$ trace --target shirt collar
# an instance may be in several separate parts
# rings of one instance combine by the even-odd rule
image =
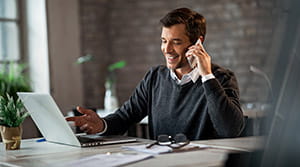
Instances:
[[[170,74],[172,79],[176,81],[177,84],[182,85],[183,85],[191,81],[192,80],[194,84],[197,81],[200,75],[198,71],[198,68],[194,68],[192,71],[187,74],[185,74],[183,75],[181,80],[177,77],[174,71],[175,70],[170,69]]]

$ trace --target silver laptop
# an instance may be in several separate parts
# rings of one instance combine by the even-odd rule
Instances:
[[[138,140],[135,138],[124,136],[110,136],[88,135],[84,135],[76,136],[62,114],[60,110],[51,96],[51,95],[47,94],[37,93],[19,92],[17,93],[24,105],[27,110],[30,114],[33,120],[46,140],[46,141],[63,144],[82,147],[98,146],[101,145],[123,143],[134,142]]]

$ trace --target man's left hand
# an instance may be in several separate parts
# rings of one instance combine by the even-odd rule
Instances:
[[[211,65],[211,58],[205,50],[202,44],[201,39],[199,39],[199,43],[198,41],[195,45],[193,45],[188,48],[189,50],[186,55],[190,55],[194,56],[197,62],[197,66],[199,70],[200,75],[202,76],[210,74],[212,74]]]

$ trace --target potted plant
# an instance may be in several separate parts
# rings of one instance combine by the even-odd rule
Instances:
[[[126,61],[121,60],[121,61],[116,62],[109,65],[108,68],[108,74],[106,78],[105,85],[104,84],[105,88],[104,107],[105,111],[107,111],[111,112],[118,108],[118,102],[116,92],[116,77],[115,70],[120,69],[126,66]],[[82,64],[93,60],[93,56],[89,54],[85,55],[87,56],[82,56],[77,59],[75,63],[78,64]]]
[[[25,119],[29,114],[28,113],[24,108],[23,104],[19,98],[16,100],[11,96],[7,94],[7,96],[6,97],[0,96],[0,130],[2,138],[3,143],[4,143],[7,150],[12,150],[19,149],[20,147],[22,132],[22,127],[21,125]]]
[[[17,92],[27,92],[31,90],[28,78],[24,73],[26,65],[15,62],[5,62],[1,64],[0,73],[0,129],[3,143],[5,143],[6,149],[20,149],[20,142],[22,133],[22,129],[21,125],[22,123],[28,115],[23,106],[17,95]]]
[[[108,75],[106,79],[105,86],[106,91],[105,92],[104,105],[104,109],[111,112],[118,108],[119,105],[118,102],[116,91],[116,76],[115,71],[116,69],[120,69],[126,66],[126,62],[124,61],[119,61],[117,62],[112,64],[108,66]]]

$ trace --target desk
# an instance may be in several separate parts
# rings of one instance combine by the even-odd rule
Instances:
[[[122,152],[124,153],[129,152],[121,148],[122,145],[133,145],[152,142],[150,140],[140,139],[138,143],[132,143],[101,146],[97,147],[83,148],[68,146],[45,142],[36,143],[36,139],[27,139],[22,141],[20,150],[10,151],[5,151],[2,142],[0,145],[0,165],[6,163],[13,164],[17,166],[44,167],[51,167],[74,160],[92,155],[110,152],[115,153]],[[193,151],[177,153],[170,153],[157,155],[153,158],[126,165],[126,167],[147,167],[182,166],[186,166],[190,167],[195,166],[222,166],[227,158],[227,154],[241,149],[251,151],[257,149],[262,148],[264,142],[263,137],[246,137],[242,138],[210,140],[193,141],[193,143],[205,144],[214,146],[217,148],[210,148],[202,150]],[[96,166],[101,166],[101,164],[97,164]]]

